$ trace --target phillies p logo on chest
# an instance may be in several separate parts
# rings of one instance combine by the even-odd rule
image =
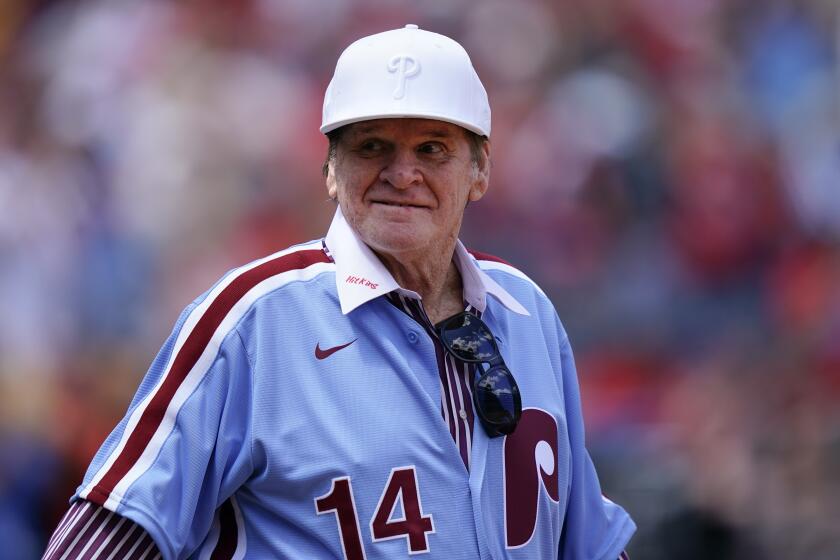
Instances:
[[[527,544],[533,536],[537,522],[538,505],[541,486],[553,502],[559,503],[558,462],[558,427],[554,416],[545,411],[535,408],[527,408],[522,411],[522,415],[515,432],[505,438],[504,450],[505,520],[506,548],[518,548]]]

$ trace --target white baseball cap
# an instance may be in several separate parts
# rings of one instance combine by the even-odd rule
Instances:
[[[409,24],[404,28],[379,33],[359,39],[346,48],[337,61],[335,72],[325,94],[321,132],[326,133],[350,123],[382,118],[420,117],[450,122],[482,135],[490,136],[491,114],[487,94],[464,48],[457,42],[443,35],[419,29],[417,25]]]

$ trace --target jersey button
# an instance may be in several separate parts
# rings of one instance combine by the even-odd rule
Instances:
[[[414,331],[408,331],[407,336],[408,341],[412,344],[417,344],[419,338],[418,334]]]
[[[465,410],[463,409],[462,408],[459,412],[460,419],[461,418],[465,420],[467,419],[467,414]]]

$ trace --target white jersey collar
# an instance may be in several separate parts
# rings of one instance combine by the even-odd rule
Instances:
[[[336,265],[336,285],[342,313],[347,314],[364,303],[393,291],[420,300],[420,295],[413,291],[402,288],[370,248],[360,240],[343,215],[338,206],[325,240],[326,249]],[[482,270],[458,239],[455,247],[454,260],[462,276],[464,301],[483,313],[486,308],[488,294],[494,297],[511,311],[523,315],[529,315],[528,311],[512,296]]]

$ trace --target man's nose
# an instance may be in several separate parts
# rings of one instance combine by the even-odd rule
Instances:
[[[379,178],[398,189],[405,189],[422,182],[423,178],[419,168],[417,158],[413,151],[409,149],[397,149],[380,173]]]

